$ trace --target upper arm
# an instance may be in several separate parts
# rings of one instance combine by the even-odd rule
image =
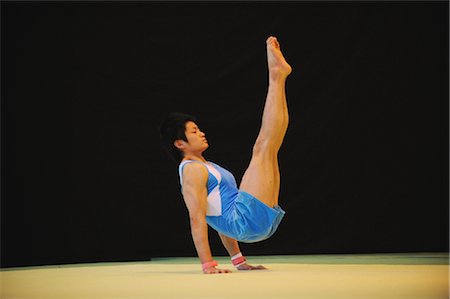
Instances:
[[[183,173],[183,184],[182,189],[183,197],[190,215],[192,219],[192,217],[202,216],[206,216],[207,198],[207,190],[206,186],[208,177],[208,172],[204,166],[198,163],[189,163],[184,166]]]

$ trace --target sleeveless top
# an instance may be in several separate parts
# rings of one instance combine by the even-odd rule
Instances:
[[[194,162],[195,163],[199,163],[205,166],[208,170],[207,193],[207,210],[206,214],[207,222],[210,224],[211,217],[217,217],[222,216],[227,213],[232,206],[237,197],[239,192],[235,178],[232,173],[216,164],[209,161],[205,163],[198,161],[190,160],[186,160],[179,164],[179,173],[181,188],[182,192],[182,183],[183,169],[186,164]]]
[[[206,221],[212,228],[221,233],[242,242],[248,243],[261,241],[270,237],[276,230],[285,213],[279,206],[272,208],[268,206],[248,193],[239,190],[234,177],[229,171],[212,162],[203,162],[191,160],[186,160],[179,164],[179,171],[181,190],[182,192],[182,179],[184,166],[188,163],[199,163],[205,166],[208,171],[208,178],[206,186],[207,190],[207,202]]]

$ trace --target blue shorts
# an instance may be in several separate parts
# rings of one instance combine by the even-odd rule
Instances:
[[[250,243],[261,241],[271,237],[275,232],[286,212],[279,206],[272,208],[262,202],[247,192],[240,191],[233,207],[228,211],[226,216],[228,225],[232,234],[230,236],[241,242]]]

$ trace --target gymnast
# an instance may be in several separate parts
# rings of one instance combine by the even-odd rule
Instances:
[[[164,147],[179,165],[179,172],[182,195],[189,213],[192,238],[205,274],[230,273],[229,269],[219,269],[217,262],[213,260],[208,238],[208,225],[218,232],[220,238],[231,258],[232,264],[239,270],[259,270],[266,269],[263,265],[253,266],[247,263],[239,248],[238,242],[250,243],[265,240],[274,234],[285,213],[278,203],[280,184],[280,175],[278,161],[278,152],[282,144],[288,125],[288,112],[285,91],[285,82],[292,69],[283,56],[276,37],[270,36],[266,41],[266,45],[269,80],[268,91],[264,107],[260,131],[252,150],[252,157],[238,190],[234,176],[225,169],[203,157],[203,152],[209,147],[205,134],[198,126],[194,117],[186,114],[172,113],[163,121],[160,127],[161,140]]]

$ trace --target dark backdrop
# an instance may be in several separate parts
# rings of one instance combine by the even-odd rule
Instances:
[[[179,111],[196,115],[210,142],[205,157],[231,170],[239,181],[250,159],[252,146],[259,128],[267,87],[265,40],[270,34],[278,37],[285,55],[294,70],[287,83],[290,126],[279,157],[282,181],[280,203],[287,213],[277,233],[270,239],[260,243],[241,245],[245,254],[375,253],[390,252],[448,251],[448,1],[438,2],[295,2],[281,3],[97,2],[84,3],[2,2],[2,160],[1,259],[2,267],[98,261],[146,260],[159,256],[195,256],[187,214],[179,189],[176,165],[165,156],[160,147],[157,126],[168,112]],[[215,255],[225,255],[218,236],[210,230],[211,247]]]

